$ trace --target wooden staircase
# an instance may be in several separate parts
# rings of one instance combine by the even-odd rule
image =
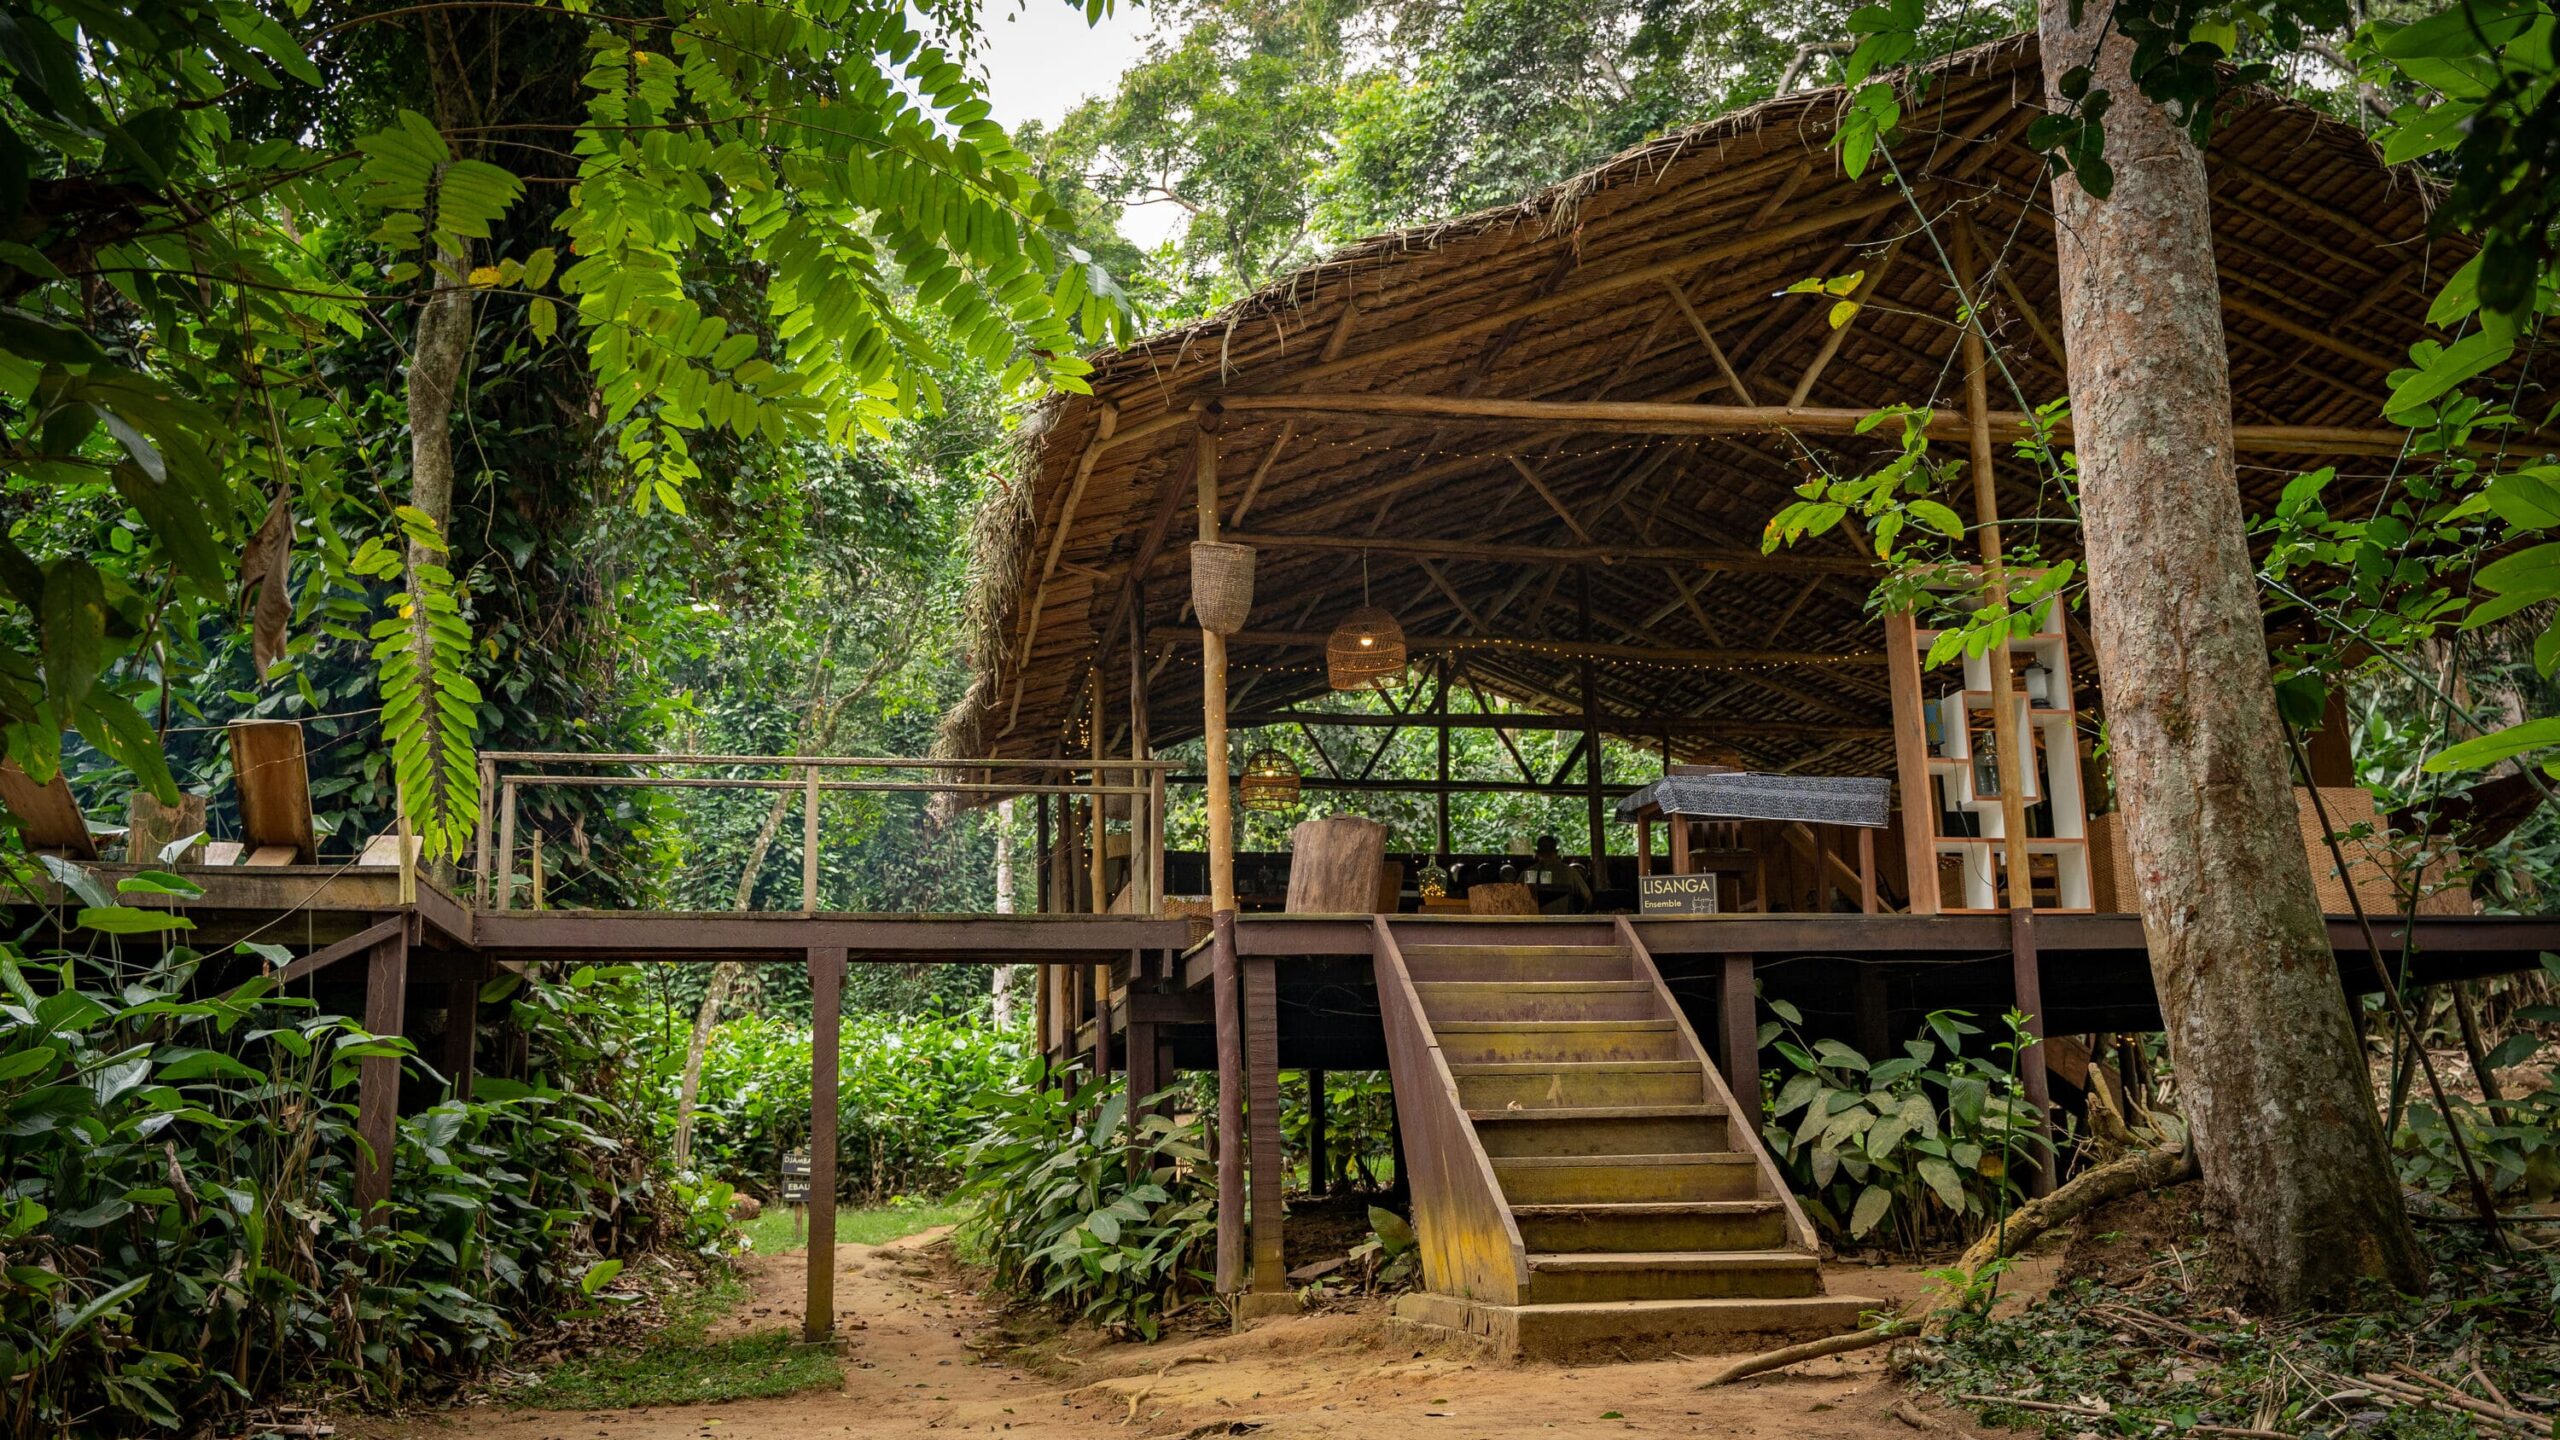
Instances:
[[[1629,925],[1616,924],[1616,944],[1508,943],[1503,921],[1402,923],[1379,917],[1375,958],[1400,1123],[1405,1132],[1426,1289],[1398,1303],[1400,1325],[1471,1333],[1507,1355],[1564,1360],[1749,1349],[1851,1329],[1876,1300],[1825,1294],[1812,1230]]]

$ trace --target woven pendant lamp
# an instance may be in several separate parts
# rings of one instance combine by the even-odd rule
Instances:
[[[1247,756],[1237,784],[1237,802],[1243,810],[1284,811],[1296,807],[1300,800],[1302,773],[1297,763],[1285,754],[1265,747]]]
[[[1363,552],[1363,605],[1340,623],[1327,639],[1327,667],[1330,686],[1336,690],[1360,690],[1402,681],[1409,658],[1404,634],[1395,618],[1384,609],[1368,603],[1366,557]]]

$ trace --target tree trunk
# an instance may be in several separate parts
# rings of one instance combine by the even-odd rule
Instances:
[[[2261,1301],[2288,1310],[2346,1297],[2360,1276],[2409,1287],[2422,1275],[2299,837],[2232,457],[2229,384],[2204,159],[2180,128],[2128,78],[2128,42],[2107,34],[2092,84],[2112,94],[2104,152],[2116,175],[2111,196],[2094,200],[2066,176],[2052,185],[2097,657],[2154,976],[2204,1181],[2228,1226],[2235,1277]],[[2090,55],[2112,11],[2088,5],[2075,26],[2067,0],[2041,0],[2041,30],[2048,87]]]
[[[405,386],[406,416],[411,437],[410,504],[433,520],[438,536],[449,536],[454,484],[450,422],[456,389],[470,352],[474,326],[471,293],[461,280],[467,259],[450,251],[438,251],[437,264],[427,268],[434,287],[418,314]],[[405,550],[407,592],[413,597],[409,647],[420,690],[429,794],[400,797],[404,812],[450,822],[458,817],[443,815],[438,777],[445,772],[443,722],[433,660],[432,612],[419,598],[427,592],[419,574],[422,565],[449,566],[451,557],[412,541]],[[436,878],[450,884],[452,856],[439,853],[435,861]]]

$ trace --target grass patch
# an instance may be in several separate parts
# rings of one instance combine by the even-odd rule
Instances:
[[[837,1237],[840,1242],[879,1245],[933,1228],[958,1223],[965,1211],[958,1205],[901,1198],[885,1206],[838,1210]],[[742,1228],[753,1253],[768,1255],[795,1252],[805,1248],[805,1239],[795,1232],[794,1214],[786,1207],[772,1206]]]
[[[705,1338],[710,1325],[748,1297],[748,1286],[732,1275],[669,1301],[667,1323],[634,1349],[608,1351],[570,1359],[507,1398],[525,1409],[599,1410],[768,1398],[842,1386],[844,1373],[838,1357],[825,1347],[803,1345],[791,1330],[779,1328],[715,1340]]]

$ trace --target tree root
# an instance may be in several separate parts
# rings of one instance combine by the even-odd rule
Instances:
[[[1999,1258],[2027,1247],[2046,1233],[2097,1206],[2136,1193],[2194,1179],[2199,1173],[2193,1150],[2154,1149],[2091,1169],[2044,1197],[2028,1202],[1968,1249],[1955,1268],[1967,1277],[1977,1275]],[[1920,1331],[1924,1338],[1941,1335],[1960,1305],[1950,1303],[1936,1306]]]
[[[1888,1320],[1875,1326],[1794,1345],[1748,1357],[1729,1365],[1699,1384],[1698,1389],[1714,1388],[1757,1374],[1817,1358],[1869,1348],[1907,1334],[1907,1328]]]

